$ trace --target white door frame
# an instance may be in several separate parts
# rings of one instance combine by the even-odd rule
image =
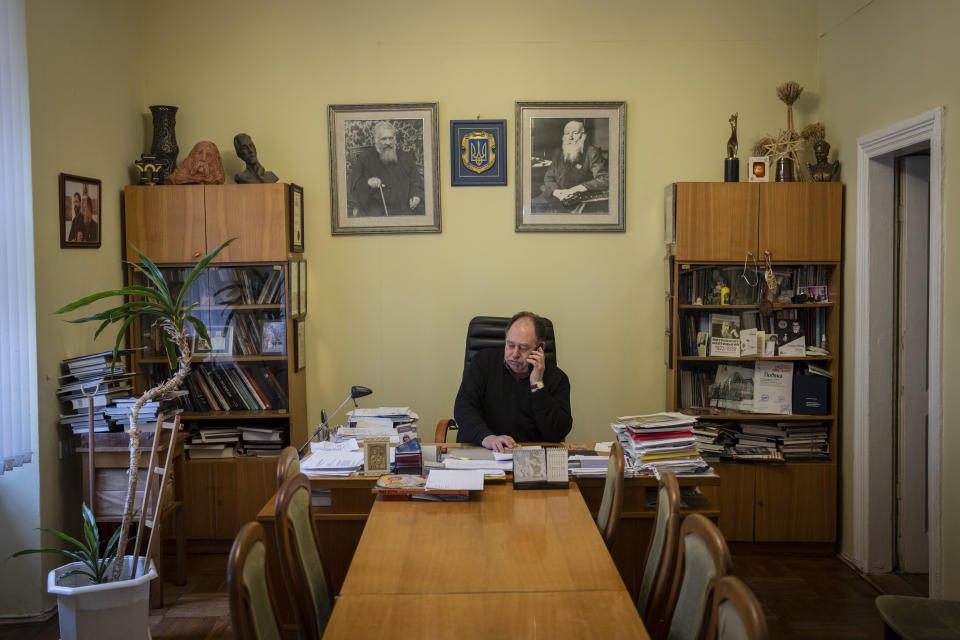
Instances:
[[[864,572],[891,571],[894,561],[892,503],[893,497],[892,418],[890,414],[891,372],[892,355],[874,347],[891,336],[880,335],[892,323],[891,282],[885,275],[892,272],[889,263],[894,205],[893,157],[929,146],[930,158],[929,294],[928,327],[930,350],[928,366],[929,384],[928,409],[929,422],[928,471],[930,567],[929,582],[930,598],[942,596],[941,448],[942,444],[941,371],[943,259],[943,128],[945,109],[940,107],[858,139],[858,151],[855,352],[853,518],[853,562]]]

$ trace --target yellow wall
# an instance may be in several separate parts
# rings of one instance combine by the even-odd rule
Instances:
[[[507,315],[524,308],[549,316],[556,325],[560,363],[572,380],[573,439],[610,439],[609,421],[618,415],[664,408],[662,223],[663,187],[673,180],[720,180],[730,113],[741,112],[741,155],[759,135],[785,125],[784,109],[773,88],[786,79],[797,79],[811,90],[797,109],[804,113],[816,108],[816,20],[810,7],[745,3],[573,2],[563,5],[496,1],[479,6],[422,1],[365,3],[362,14],[350,3],[167,2],[147,26],[145,51],[167,50],[166,60],[145,74],[144,106],[158,102],[179,105],[177,136],[182,150],[205,138],[219,145],[230,177],[241,167],[230,142],[239,130],[253,135],[263,164],[282,179],[305,186],[307,259],[309,263],[308,374],[310,424],[318,424],[320,409],[336,407],[354,383],[375,389],[366,405],[409,405],[421,415],[422,434],[431,433],[436,420],[450,416],[460,378],[466,325],[472,315]],[[513,102],[521,100],[627,100],[627,233],[618,234],[515,234]],[[443,234],[348,237],[330,237],[326,106],[331,103],[376,103],[438,100]],[[449,187],[449,120],[479,117],[508,119],[509,187]]]
[[[59,461],[58,404],[54,398],[61,359],[112,347],[112,339],[102,338],[94,344],[92,326],[69,326],[51,312],[85,293],[120,285],[120,191],[129,181],[129,164],[142,150],[141,84],[137,65],[140,49],[136,33],[140,26],[141,5],[120,0],[77,3],[66,0],[31,0],[26,3],[33,180],[37,317],[39,416],[39,450],[34,463],[0,477],[0,505],[4,530],[13,534],[0,536],[0,604],[0,616],[34,615],[55,602],[45,592],[46,570],[63,563],[54,557],[8,559],[9,554],[26,546],[49,546],[53,540],[32,530],[37,526],[59,528],[79,521],[79,469]],[[103,196],[100,249],[61,249],[58,226],[58,176],[61,172],[102,179]],[[39,523],[10,512],[14,499],[39,507]],[[39,470],[38,481],[23,482],[23,477]],[[6,498],[7,487],[16,487],[17,497]]]
[[[960,400],[954,392],[959,371],[960,340],[951,321],[960,310],[960,296],[950,277],[960,269],[957,251],[960,239],[949,203],[960,201],[960,184],[951,179],[951,170],[960,160],[960,141],[956,127],[950,125],[951,113],[960,103],[960,86],[954,81],[960,46],[953,27],[960,22],[960,5],[949,0],[905,3],[895,0],[820,2],[820,81],[824,97],[821,115],[827,126],[827,138],[839,152],[846,187],[845,218],[846,256],[845,291],[855,292],[856,218],[856,186],[857,138],[943,105],[947,107],[946,139],[944,145],[944,286],[942,294],[944,330],[942,343],[933,347],[941,349],[943,365],[942,517],[943,563],[943,598],[960,599],[960,533],[960,507],[951,497],[960,482],[960,470],[953,462],[960,453],[960,432],[955,427],[960,416]],[[843,421],[848,426],[843,437],[842,550],[852,553],[853,425],[854,376],[856,368],[853,352],[856,331],[853,301],[848,295],[844,324]]]

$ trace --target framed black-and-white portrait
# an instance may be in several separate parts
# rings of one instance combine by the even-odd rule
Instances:
[[[304,252],[304,196],[302,187],[293,183],[289,183],[290,239],[290,251],[298,253]]]
[[[626,104],[622,101],[612,102],[516,102],[516,231],[625,231],[625,212]]]
[[[404,103],[400,104],[352,105],[328,105],[331,184],[331,226],[333,235],[374,233],[441,232],[437,103]]]
[[[62,173],[59,176],[59,214],[60,244],[61,248],[99,248],[101,244],[101,180]]]

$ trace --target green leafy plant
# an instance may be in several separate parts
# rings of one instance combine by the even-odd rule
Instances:
[[[68,321],[72,323],[99,322],[94,338],[99,336],[108,326],[119,323],[113,351],[113,366],[116,362],[121,342],[129,327],[137,318],[159,328],[163,346],[173,373],[170,378],[145,391],[133,405],[129,418],[129,465],[127,490],[123,516],[119,530],[118,555],[124,557],[130,527],[134,512],[134,500],[138,478],[139,444],[138,414],[145,403],[174,391],[180,386],[189,371],[192,353],[186,330],[191,325],[198,336],[209,343],[210,339],[204,323],[191,313],[198,303],[186,304],[188,291],[217,254],[237,238],[231,238],[212,250],[197,263],[188,275],[178,295],[174,298],[159,268],[135,246],[131,244],[140,261],[128,263],[145,278],[147,285],[130,285],[120,289],[108,290],[86,296],[57,310],[56,314],[69,313],[104,299],[119,296],[125,299],[123,303],[103,311]],[[123,563],[116,562],[112,571],[112,580],[119,580]],[[133,562],[131,571],[136,570]]]
[[[14,557],[37,553],[58,553],[68,557],[74,562],[83,563],[84,569],[77,568],[59,575],[60,579],[73,575],[85,575],[94,583],[99,584],[107,581],[107,572],[117,556],[117,544],[120,537],[119,527],[102,548],[99,531],[92,510],[83,502],[82,507],[84,542],[59,531],[47,528],[38,528],[37,530],[53,535],[76,547],[75,551],[57,548],[46,548],[22,550],[12,555]]]

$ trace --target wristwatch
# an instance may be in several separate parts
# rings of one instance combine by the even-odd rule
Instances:
[[[531,392],[535,392],[539,390],[544,388],[544,384],[542,380],[535,383],[531,383],[530,386]]]

